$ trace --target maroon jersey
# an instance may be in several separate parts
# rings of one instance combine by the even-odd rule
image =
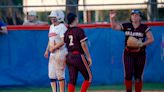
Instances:
[[[143,24],[140,24],[138,28],[134,28],[132,24],[133,23],[124,23],[120,26],[122,27],[122,31],[126,32],[125,33],[125,47],[127,44],[127,40],[129,36],[132,36],[143,42],[145,41],[146,35],[147,32],[151,30],[150,29],[147,25]],[[145,47],[142,47],[142,49],[145,49]]]
[[[68,52],[78,51],[78,53],[79,51],[82,55],[84,52],[81,46],[81,42],[88,40],[87,39],[86,35],[85,34],[84,30],[78,27],[70,27],[72,28],[67,28],[69,29],[65,32],[64,37],[64,41],[66,44],[66,46],[68,50]]]

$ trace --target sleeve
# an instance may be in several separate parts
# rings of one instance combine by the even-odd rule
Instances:
[[[80,28],[78,34],[80,41],[81,42],[86,41],[88,39],[85,34],[84,30]]]
[[[150,27],[147,26],[145,32],[146,33],[150,31],[151,30]]]
[[[63,23],[61,27],[60,29],[61,29],[59,33],[59,34],[61,38],[64,37],[64,34],[67,30],[67,28]]]
[[[128,27],[128,25],[129,23],[122,23],[121,25],[120,23],[121,29],[124,33],[127,29]]]

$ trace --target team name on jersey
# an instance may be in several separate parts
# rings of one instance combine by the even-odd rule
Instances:
[[[125,34],[126,36],[130,36],[143,37],[144,35],[144,34],[140,32],[138,32],[126,31]]]

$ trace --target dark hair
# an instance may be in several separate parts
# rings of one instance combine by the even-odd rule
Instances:
[[[75,19],[77,16],[73,13],[69,13],[67,16],[67,20],[68,24],[72,24],[72,23]]]

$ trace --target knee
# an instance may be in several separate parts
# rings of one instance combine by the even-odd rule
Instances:
[[[132,80],[132,75],[126,75],[125,78],[125,80]]]
[[[92,73],[89,73],[85,75],[84,76],[85,81],[86,81],[92,82]]]
[[[56,79],[50,79],[51,82],[56,82],[58,80]]]
[[[87,76],[83,79],[85,79],[85,81],[89,81],[91,84],[92,80],[92,76]]]
[[[71,79],[69,83],[73,85],[76,85],[76,82],[72,80]]]
[[[136,82],[138,82],[142,81],[142,75],[135,75],[134,78]]]
[[[70,78],[70,82],[69,83],[73,85],[76,85],[76,79],[72,78]]]
[[[49,76],[48,74],[50,81],[52,79],[56,79],[56,78],[55,74],[49,73]]]
[[[65,72],[63,71],[59,72],[56,74],[58,80],[62,80],[65,79]]]
[[[142,80],[141,76],[140,78],[135,78],[135,82],[141,82]]]
[[[61,77],[62,78],[58,78],[58,81],[65,81],[65,78]]]
[[[90,77],[89,76],[85,76],[84,79],[89,81]]]

